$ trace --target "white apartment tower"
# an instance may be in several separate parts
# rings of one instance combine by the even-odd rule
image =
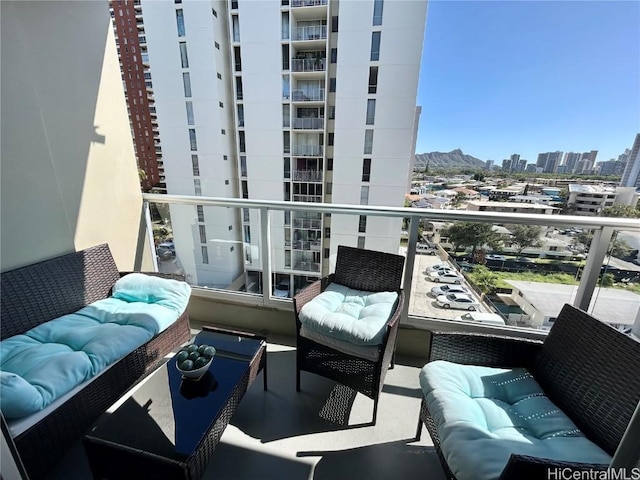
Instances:
[[[396,0],[289,0],[169,1],[141,0],[163,155],[168,194],[176,194],[310,202],[403,206],[417,126],[416,102],[427,2]],[[259,211],[175,205],[171,214],[178,257],[193,258],[193,264],[182,263],[191,283],[226,288],[245,286],[250,291],[261,290],[260,224]],[[401,221],[386,218],[273,211],[271,221],[273,284],[287,277],[294,290],[328,272],[339,244],[397,253]]]

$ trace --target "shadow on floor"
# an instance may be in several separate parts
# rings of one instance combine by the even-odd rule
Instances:
[[[298,452],[298,457],[317,456],[323,457],[316,463],[313,480],[350,480],[359,479],[376,480],[422,478],[427,478],[431,480],[439,480],[444,478],[437,455],[434,448],[412,444],[413,440],[409,439],[337,451],[322,451]]]

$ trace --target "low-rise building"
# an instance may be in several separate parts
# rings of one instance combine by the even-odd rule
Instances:
[[[555,214],[559,213],[560,209],[552,206],[536,203],[521,203],[509,202],[487,201],[473,200],[467,202],[467,210],[472,211],[502,212],[509,213],[544,214]]]
[[[604,208],[612,206],[615,203],[621,203],[627,205],[636,205],[638,197],[633,187],[618,187],[603,185],[595,185],[575,184],[568,185],[569,195],[567,202],[568,207],[574,215],[593,216],[598,216]]]

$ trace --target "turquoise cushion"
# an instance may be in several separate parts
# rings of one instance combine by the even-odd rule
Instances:
[[[21,377],[13,373],[0,371],[0,408],[6,418],[20,418],[43,408],[43,398],[36,388]]]
[[[426,365],[420,372],[420,384],[429,410],[434,420],[441,442],[442,452],[451,470],[458,480],[486,480],[499,478],[511,454],[518,454],[562,461],[609,464],[612,458],[599,447],[586,438],[576,426],[544,393],[540,386],[526,369],[509,369],[462,365],[443,361],[435,361]]]
[[[113,288],[113,297],[129,302],[141,302],[151,304],[157,304],[171,309],[180,314],[186,309],[190,297],[191,287],[185,282],[148,275],[140,273],[131,273],[119,279],[115,284]]]
[[[325,291],[303,306],[299,315],[300,321],[307,328],[328,336],[359,345],[378,345],[382,344],[386,330],[386,325],[394,309],[398,296],[397,292],[369,292],[352,289],[332,282]]]

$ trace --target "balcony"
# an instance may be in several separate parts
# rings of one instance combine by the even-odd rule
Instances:
[[[294,102],[323,102],[325,99],[325,91],[324,87],[319,89],[309,90],[302,90],[300,89],[291,91],[291,100]]]
[[[293,145],[292,152],[293,156],[313,156],[315,157],[323,155],[323,145]]]
[[[324,72],[326,69],[326,58],[306,58],[302,59],[295,59],[291,60],[291,72]]]
[[[303,171],[298,170],[293,172],[293,176],[292,181],[319,182],[323,182],[323,176],[322,171],[318,170],[301,170]]]
[[[327,0],[291,0],[291,6],[292,8],[296,7],[323,6],[327,5]]]
[[[312,26],[294,27],[292,30],[292,41],[300,41],[319,40],[327,38],[327,29],[326,25],[314,25]]]
[[[310,130],[320,130],[324,128],[324,118],[293,118],[293,129]]]

